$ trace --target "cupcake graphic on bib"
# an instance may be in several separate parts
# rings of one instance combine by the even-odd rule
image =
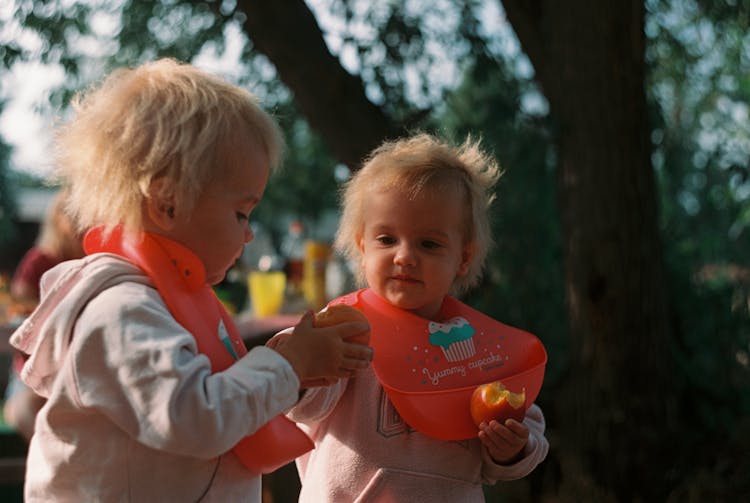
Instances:
[[[464,360],[471,357],[475,354],[475,349],[474,342],[472,338],[475,332],[474,329],[464,317],[455,317],[444,323],[430,322],[428,327],[430,344],[434,346],[440,346],[445,357],[450,362],[454,362]]]

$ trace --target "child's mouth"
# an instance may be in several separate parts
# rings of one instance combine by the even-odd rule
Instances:
[[[415,278],[410,276],[404,275],[395,275],[397,276],[392,276],[392,279],[399,282],[410,283],[418,283],[419,281]]]

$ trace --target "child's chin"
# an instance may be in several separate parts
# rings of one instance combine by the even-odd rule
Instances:
[[[411,311],[418,311],[423,305],[422,303],[415,300],[405,295],[394,293],[389,292],[384,296],[387,301],[392,305],[400,309]]]

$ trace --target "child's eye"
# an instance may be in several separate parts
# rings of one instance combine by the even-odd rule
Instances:
[[[385,235],[381,235],[376,237],[376,239],[380,244],[385,245],[390,245],[395,243],[395,239],[390,236]]]
[[[440,243],[430,240],[426,240],[422,242],[422,246],[426,249],[435,249],[441,247]]]
[[[237,212],[236,215],[237,218],[239,222],[244,222],[249,220],[249,215],[245,214],[241,212]]]

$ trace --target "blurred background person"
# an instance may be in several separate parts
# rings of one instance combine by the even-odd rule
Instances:
[[[68,192],[62,188],[55,196],[47,211],[34,244],[24,255],[16,268],[10,284],[10,292],[13,302],[20,304],[27,314],[33,310],[39,300],[41,276],[48,270],[63,261],[82,257],[84,253],[82,246],[82,235],[75,230],[73,222],[65,212],[65,199]]]
[[[63,261],[80,258],[85,255],[82,245],[82,234],[76,231],[74,224],[65,211],[66,189],[61,189],[55,196],[50,205],[41,224],[37,238],[34,244],[24,255],[15,270],[10,285],[10,293],[16,315],[24,316],[33,311],[39,301],[41,277],[45,272]],[[18,373],[25,358],[23,354],[16,352],[13,357],[3,408],[3,412],[6,423],[12,427],[28,441],[33,433],[36,414],[44,403],[44,399],[36,394],[19,380]]]

